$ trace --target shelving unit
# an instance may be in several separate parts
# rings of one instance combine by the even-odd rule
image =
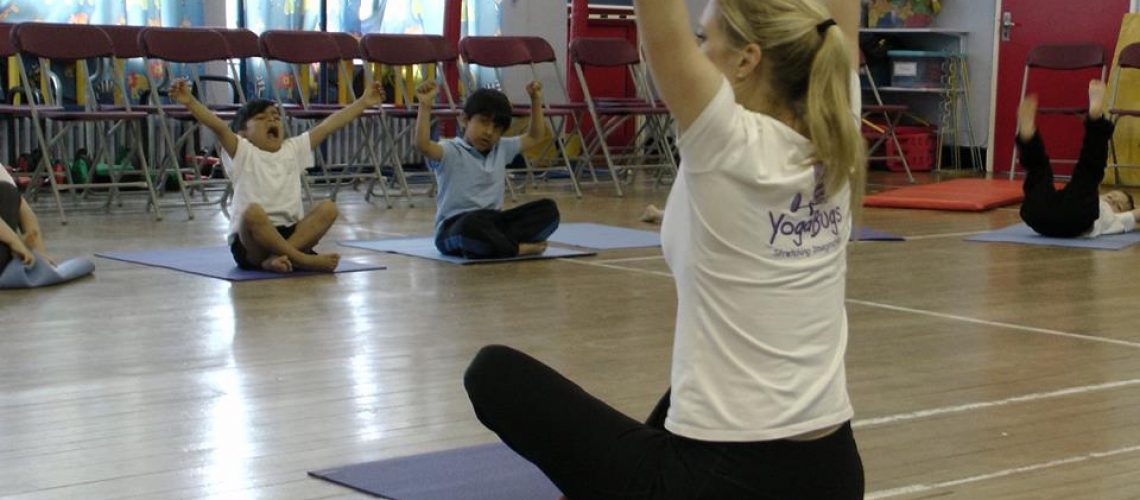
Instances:
[[[929,122],[938,124],[936,154],[934,168],[940,170],[943,165],[942,151],[945,144],[953,144],[951,168],[961,169],[963,164],[959,148],[964,145],[968,148],[973,168],[984,168],[984,156],[977,144],[970,115],[970,78],[966,62],[968,51],[968,31],[933,27],[929,28],[860,28],[861,35],[892,35],[914,43],[913,49],[949,51],[952,55],[946,58],[943,86],[938,88],[918,88],[891,86],[885,82],[878,89],[880,93],[899,94],[901,100],[907,100],[906,94],[920,100],[929,96],[942,96],[934,116]]]

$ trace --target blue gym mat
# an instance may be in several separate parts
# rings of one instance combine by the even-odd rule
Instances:
[[[1108,250],[1120,250],[1140,242],[1140,232],[1133,232],[1100,236],[1093,238],[1054,238],[1042,236],[1036,233],[1025,224],[1021,223],[1001,229],[967,237],[965,241],[984,242],[999,242],[1046,246]]]
[[[388,499],[403,500],[556,500],[561,494],[540,470],[500,442],[472,447],[462,448],[309,472],[310,476],[326,480],[362,492]]]
[[[256,270],[242,270],[235,265],[229,246],[205,247],[108,252],[96,253],[98,257],[122,261],[149,266],[164,268],[231,281],[242,281],[268,279],[277,279],[324,274],[328,273],[298,271],[290,273],[278,273]],[[342,258],[335,272],[339,273],[387,269],[382,265],[364,264],[347,260]]]
[[[24,266],[23,262],[16,258],[10,261],[0,273],[0,289],[10,289],[33,288],[58,284],[74,280],[92,273],[95,265],[88,259],[82,257],[65,260],[54,266],[45,259],[37,254],[35,262],[31,267]]]
[[[881,231],[864,227],[858,227],[855,232],[855,236],[853,239],[860,241],[905,241],[904,237]]]
[[[661,245],[659,232],[641,230],[591,223],[563,223],[551,236],[547,241],[580,247],[603,250],[651,247],[657,247]]]
[[[495,263],[530,260],[536,260],[569,257],[575,257],[595,255],[594,252],[583,251],[549,246],[544,253],[537,255],[530,255],[497,259],[468,259],[440,254],[435,245],[433,236],[418,236],[416,237],[390,238],[377,240],[351,240],[337,242],[344,246],[376,251],[394,253],[462,265]]]

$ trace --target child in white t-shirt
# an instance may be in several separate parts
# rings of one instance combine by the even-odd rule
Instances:
[[[1035,120],[1038,104],[1036,95],[1028,95],[1019,107],[1019,128],[1017,142],[1022,166],[1027,170],[1023,186],[1024,198],[1020,211],[1023,221],[1035,231],[1045,236],[1065,238],[1089,237],[1133,231],[1140,214],[1131,195],[1116,189],[1099,196],[1099,185],[1103,180],[1108,158],[1108,144],[1113,134],[1114,124],[1104,116],[1105,83],[1099,80],[1089,82],[1089,112],[1085,121],[1085,133],[1081,151],[1070,181],[1061,190],[1055,189],[1053,172],[1042,140],[1036,129]]]
[[[295,269],[333,272],[339,263],[339,254],[315,254],[312,250],[339,215],[334,202],[327,200],[320,203],[305,216],[302,207],[301,174],[313,163],[311,151],[330,135],[346,125],[368,108],[380,104],[385,96],[378,81],[354,102],[333,114],[301,136],[287,138],[275,101],[255,100],[247,103],[236,113],[232,128],[192,96],[187,80],[178,80],[170,88],[170,98],[187,107],[197,120],[216,134],[222,147],[222,159],[234,187],[233,210],[229,239],[235,261],[242,269],[261,269],[277,272],[290,272]]]

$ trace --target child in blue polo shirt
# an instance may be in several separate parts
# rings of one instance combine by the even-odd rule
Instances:
[[[553,200],[547,199],[538,200],[507,210],[502,210],[506,167],[518,154],[545,139],[549,130],[544,120],[542,107],[541,82],[533,81],[525,87],[531,99],[531,114],[528,132],[522,136],[501,137],[511,123],[512,109],[510,101],[501,91],[480,88],[465,101],[460,123],[463,128],[462,136],[433,143],[430,137],[431,109],[439,89],[434,81],[426,81],[415,90],[420,104],[417,119],[417,147],[427,158],[436,162],[434,166],[439,182],[435,223],[435,244],[440,253],[474,259],[499,258],[542,253],[546,247],[546,240],[559,226],[559,212]]]

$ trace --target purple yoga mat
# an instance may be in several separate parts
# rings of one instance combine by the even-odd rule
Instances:
[[[391,238],[376,240],[351,240],[341,241],[337,243],[343,246],[382,252],[394,253],[461,265],[486,264],[519,261],[588,256],[596,255],[594,252],[549,246],[542,254],[517,256],[518,257],[487,259],[469,259],[441,254],[435,245],[433,236],[415,236],[413,237]]]
[[[483,445],[365,463],[309,472],[309,475],[379,497],[399,500],[557,500],[561,493],[538,468],[501,443]]]
[[[905,241],[904,237],[881,231],[865,227],[860,227],[856,229],[854,239],[860,241]]]
[[[205,247],[109,252],[96,253],[98,257],[175,270],[210,277],[232,281],[239,281],[288,278],[328,273],[299,272],[287,273],[277,273],[262,271],[243,270],[237,267],[228,247]],[[336,273],[387,269],[382,265],[363,264],[342,259],[339,264]]]

